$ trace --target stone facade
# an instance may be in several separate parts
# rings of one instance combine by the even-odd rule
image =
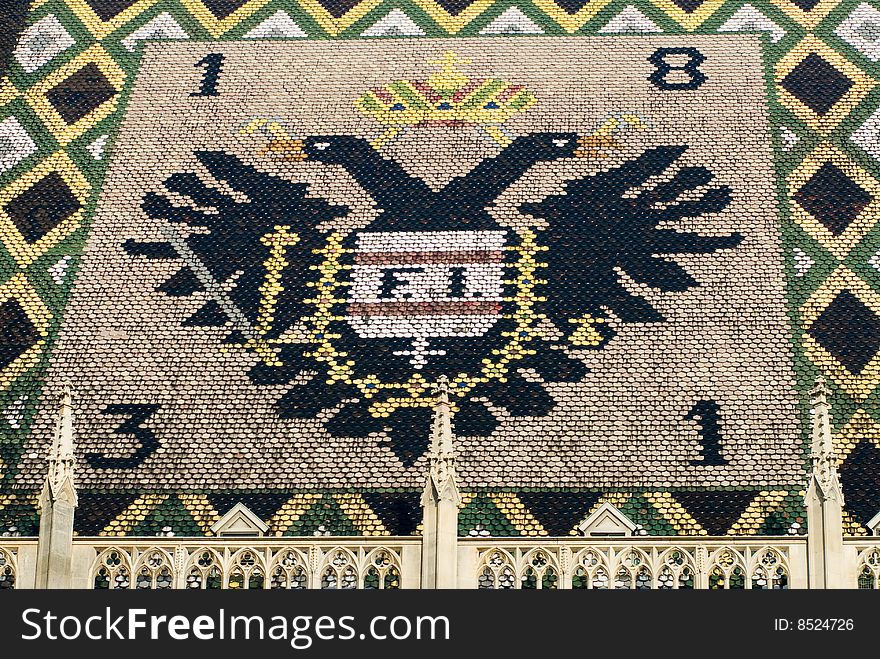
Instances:
[[[455,440],[456,536],[573,537],[593,514],[650,536],[795,536],[821,525],[831,536],[810,544],[810,561],[856,562],[844,537],[866,536],[880,507],[878,459],[880,308],[876,229],[875,59],[872,6],[850,2],[556,3],[362,2],[344,6],[288,0],[179,4],[50,0],[31,10],[0,86],[0,534],[35,537],[41,524],[86,537],[204,536],[241,503],[275,536],[413,537],[426,531],[420,502],[430,463],[431,386],[446,375]],[[68,378],[76,390],[78,467],[72,521],[56,489],[42,490],[56,432],[56,394]],[[834,411],[823,427],[821,447],[810,448],[808,393],[821,373]],[[810,450],[839,481],[811,481]],[[45,542],[37,565],[48,574]]]

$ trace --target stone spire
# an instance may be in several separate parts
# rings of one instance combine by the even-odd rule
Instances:
[[[74,431],[71,386],[66,382],[63,386],[56,426],[48,458],[48,470],[38,502],[40,518],[36,584],[38,588],[69,588],[71,583],[71,573],[74,512],[77,504],[77,495],[74,482],[75,459],[74,454]]]
[[[835,499],[840,506],[844,505],[843,494],[840,486],[837,468],[837,459],[834,447],[831,426],[830,411],[831,407],[828,401],[828,387],[823,377],[819,376],[816,380],[816,386],[810,391],[811,399],[812,423],[810,460],[812,469],[810,483],[815,486],[824,499]]]
[[[448,382],[445,376],[441,375],[435,388],[436,399],[429,448],[427,455],[429,462],[429,473],[425,491],[432,487],[439,494],[446,491],[453,492],[457,498],[458,492],[456,483],[454,439],[453,439],[449,398]]]
[[[823,377],[818,376],[815,387],[810,391],[812,420],[810,461],[811,467],[805,498],[807,514],[809,588],[846,588],[843,560],[842,524],[843,496],[837,471],[837,461],[831,428],[830,405],[828,401],[829,390]]]
[[[74,470],[75,466],[72,394],[70,383],[65,382],[62,388],[59,413],[56,422],[56,428],[48,459],[48,471],[44,488],[48,488],[51,496],[54,500],[60,496],[65,487],[69,485],[73,504],[76,505],[76,495],[74,483]]]
[[[436,398],[428,454],[429,468],[421,500],[423,512],[422,565],[422,588],[457,588],[457,561],[458,509],[461,499],[456,480],[454,438],[452,429],[448,382],[445,376],[440,376],[435,389]]]

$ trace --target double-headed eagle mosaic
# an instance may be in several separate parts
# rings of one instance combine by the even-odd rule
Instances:
[[[278,122],[257,119],[248,126],[271,136],[263,154],[289,161],[309,160],[343,168],[374,201],[379,213],[367,228],[346,232],[325,228],[351,211],[346,206],[309,195],[309,184],[266,173],[223,151],[197,151],[194,156],[221,187],[187,171],[166,178],[163,192],[147,192],[141,208],[159,222],[167,239],[160,242],[126,241],[129,254],[181,261],[181,269],[158,288],[170,297],[203,293],[208,300],[183,324],[231,328],[225,342],[253,352],[259,359],[248,374],[253,385],[290,385],[276,403],[279,416],[290,419],[324,417],[326,430],[336,436],[377,437],[408,467],[425,451],[432,403],[431,386],[442,374],[449,377],[458,435],[487,437],[505,417],[542,416],[556,404],[542,383],[579,381],[587,371],[578,351],[603,347],[622,324],[663,322],[663,315],[644,298],[624,287],[623,276],[661,292],[683,291],[700,284],[670,255],[708,253],[738,245],[742,235],[705,236],[675,228],[680,220],[721,212],[731,201],[731,191],[703,167],[675,167],[686,145],[658,146],[614,168],[565,183],[563,192],[517,207],[532,228],[515,230],[498,222],[491,212],[495,200],[539,163],[579,157],[601,157],[616,146],[612,129],[640,119],[630,115],[611,119],[590,137],[561,131],[510,136],[501,125],[537,101],[527,89],[495,79],[472,79],[457,70],[462,61],[447,52],[437,73],[423,81],[398,81],[364,94],[356,105],[386,128],[373,142],[342,134],[291,139]],[[437,191],[382,152],[383,147],[405,130],[434,121],[473,124],[501,149]]]

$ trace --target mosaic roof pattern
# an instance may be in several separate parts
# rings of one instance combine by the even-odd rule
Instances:
[[[678,38],[459,39],[453,52],[442,39],[377,43],[226,44],[220,54],[210,45],[149,45],[120,130],[48,377],[49,390],[61,376],[78,382],[80,486],[185,487],[195,479],[211,489],[267,487],[419,487],[424,475],[433,381],[450,373],[462,486],[573,487],[779,486],[802,480],[801,447],[775,205],[769,125],[759,110],[765,95],[757,38],[701,35],[681,54]],[[34,422],[15,484],[38,486],[41,460],[54,424],[52,404]],[[656,56],[693,56],[706,60],[680,83]],[[303,109],[276,121],[260,117],[267,107],[287,114],[285,87],[295,89]],[[585,100],[571,90],[596,87],[614,74],[618,84]],[[750,72],[723,65],[734,42]],[[725,91],[734,79],[743,103],[725,106]],[[548,80],[544,70],[564,54],[570,63]],[[332,79],[314,80],[322,65],[336,72]],[[217,78],[202,64],[223,59]],[[284,137],[294,124],[305,139]],[[256,67],[265,84],[248,84]],[[529,51],[529,66],[510,56]],[[667,97],[662,115],[652,108]]]
[[[782,235],[798,389],[804,393],[817,373],[824,373],[834,389],[834,421],[850,531],[855,532],[880,509],[878,458],[878,332],[880,261],[877,233],[878,119],[876,85],[880,11],[866,3],[822,1],[805,6],[789,2],[563,2],[547,1],[446,3],[368,0],[358,3],[267,1],[204,3],[198,0],[111,2],[49,0],[32,8],[0,85],[0,134],[4,148],[0,153],[0,385],[2,389],[0,527],[26,533],[35,531],[34,485],[19,467],[35,459],[22,454],[38,410],[40,389],[83,249],[108,159],[107,152],[123,114],[125,86],[138,69],[138,43],[147,39],[200,40],[450,37],[541,35],[704,34],[759,31],[765,34],[770,79],[776,92],[771,111],[783,208]],[[461,533],[487,531],[496,535],[564,535],[604,500],[611,501],[652,534],[782,533],[804,522],[796,478],[787,485],[737,482],[716,487],[479,487],[465,494]],[[418,531],[417,486],[376,489],[366,485],[302,490],[264,487],[244,491],[203,491],[196,482],[172,492],[140,486],[122,494],[95,489],[81,494],[79,534],[202,533],[239,499],[254,509],[276,533],[406,534]],[[142,433],[152,403],[140,401],[138,408],[111,409],[121,434],[148,447],[150,438]],[[533,201],[533,212],[560,213],[566,198]],[[165,294],[183,296],[194,284],[182,275],[165,286]],[[708,402],[692,414],[709,434],[713,412]],[[130,245],[144,260],[163,256],[155,239],[153,248]],[[600,322],[583,327],[585,340],[604,341]],[[396,453],[403,463],[417,450],[398,442]],[[211,61],[205,61],[202,93],[210,93]],[[218,310],[203,307],[195,323],[209,323]],[[206,155],[200,165],[233,168]],[[716,254],[733,247],[718,244]]]

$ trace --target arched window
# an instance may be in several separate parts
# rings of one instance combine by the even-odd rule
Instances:
[[[745,571],[742,557],[739,553],[728,548],[722,548],[715,551],[710,558],[709,581],[709,589],[745,589]]]
[[[186,588],[193,589],[222,589],[222,563],[218,555],[212,550],[204,548],[198,550],[191,555],[186,572]]]
[[[14,560],[12,555],[4,550],[0,548],[0,589],[15,589],[16,573]]]
[[[789,585],[788,569],[782,556],[779,552],[771,548],[764,548],[755,555],[755,563],[751,576],[751,589],[788,589]]]
[[[306,567],[308,562],[305,556],[299,552],[291,549],[286,549],[279,552],[274,558],[271,572],[270,589],[306,589],[308,585],[308,576]]]
[[[478,589],[512,589],[516,587],[516,579],[511,556],[505,551],[498,549],[494,549],[485,553],[478,569]]]
[[[558,585],[558,576],[559,572],[552,557],[542,550],[536,549],[528,553],[524,558],[520,575],[520,587],[524,589],[556,589]]]
[[[623,552],[618,556],[614,584],[615,589],[650,589],[652,585],[652,576],[647,556],[640,550],[632,548]]]
[[[348,550],[341,548],[335,548],[325,556],[323,569],[321,571],[321,589],[354,589],[358,588],[357,562],[353,554]]]
[[[131,572],[128,553],[115,548],[109,548],[100,554],[96,562],[96,568],[93,572],[93,579],[94,589],[129,589],[131,581],[130,577]]]
[[[662,589],[693,589],[695,585],[694,580],[695,570],[691,555],[679,548],[672,548],[665,551],[660,559],[660,568],[657,578],[657,588]]]
[[[859,558],[858,569],[858,589],[880,589],[880,548],[872,547],[862,552]]]
[[[367,568],[363,578],[363,589],[400,589],[400,572],[399,561],[395,553],[382,547],[371,552],[366,561]]]
[[[141,554],[135,567],[135,589],[171,589],[173,585],[172,559],[167,553],[160,549],[152,548]]]
[[[227,589],[265,589],[265,571],[262,559],[258,553],[251,549],[247,548],[240,550],[233,556],[227,582]]]
[[[577,554],[574,560],[574,570],[572,578],[572,589],[609,589],[609,570],[605,555],[594,549],[586,549]]]

